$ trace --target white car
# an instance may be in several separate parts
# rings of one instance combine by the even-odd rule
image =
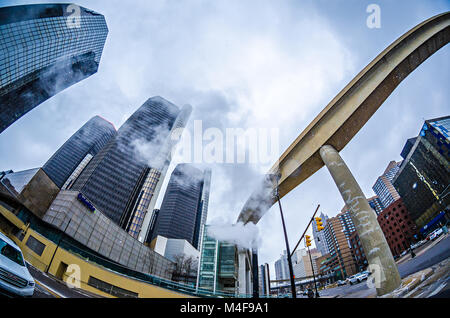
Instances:
[[[7,295],[13,295],[25,297],[30,297],[34,294],[35,282],[27,268],[21,250],[15,243],[2,233],[0,231],[0,293],[3,293]]]
[[[351,285],[362,282],[362,281],[367,279],[370,274],[370,273],[366,271],[355,274],[347,279],[350,284]]]
[[[439,237],[443,232],[442,228],[440,228],[432,232],[432,234],[430,236],[430,240],[432,241]]]
[[[348,283],[351,285],[353,285],[353,284],[358,282],[357,277],[356,279],[357,274],[353,275],[347,278],[346,281]]]

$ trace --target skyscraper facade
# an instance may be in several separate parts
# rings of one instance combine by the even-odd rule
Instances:
[[[381,201],[378,196],[374,196],[372,197],[367,199],[368,202],[371,207],[376,213],[378,215],[381,213],[384,208],[383,203],[382,205]]]
[[[259,291],[260,295],[266,296],[270,296],[270,276],[269,265],[270,264],[266,263],[259,266],[258,274],[259,278]]]
[[[405,148],[409,149],[407,156],[403,161],[399,171],[392,182],[400,195],[403,203],[411,217],[418,227],[423,229],[434,218],[442,212],[448,211],[450,203],[450,166],[449,162],[450,140],[450,116],[448,116],[425,121],[412,147],[408,141],[401,153],[406,154]]]
[[[199,248],[199,240],[200,230],[206,219],[209,192],[210,172],[206,171],[204,172],[190,164],[180,164],[175,167],[168,184],[152,236],[152,239],[159,235],[171,238],[185,239],[196,248]],[[204,188],[207,193],[204,193]]]
[[[285,280],[289,279],[289,270],[288,266],[287,253],[285,249],[280,257],[275,263],[275,272],[276,280]]]
[[[382,176],[378,177],[376,182],[372,188],[379,198],[381,202],[383,207],[387,207],[392,203],[400,198],[400,196],[397,191],[392,184],[392,181],[394,177],[399,170],[401,162],[391,161],[388,165],[384,172]]]
[[[343,211],[335,217],[330,218],[327,220],[327,224],[324,230],[330,255],[327,260],[327,268],[336,275],[336,279],[343,279],[357,272],[356,267],[350,247],[349,240],[351,234],[354,230],[350,225],[350,221],[348,213],[344,207]]]
[[[116,136],[107,143],[102,149],[89,163],[74,183],[70,190],[78,190],[89,199],[93,205],[113,221],[124,229],[129,231],[132,220],[137,209],[148,210],[144,207],[149,205],[151,198],[160,181],[159,162],[153,161],[158,159],[161,151],[180,112],[179,108],[161,97],[151,97],[138,110],[133,113],[119,129]]]
[[[113,125],[99,116],[95,116],[86,123],[67,140],[53,155],[44,165],[43,169],[46,173],[59,188],[62,188],[69,178],[74,179],[77,174],[71,175],[81,163],[96,155],[107,142],[116,135],[116,131]]]
[[[0,133],[22,116],[55,94],[97,72],[108,30],[104,16],[91,10],[72,4],[37,4],[31,5],[12,6],[0,8],[0,49],[2,53],[0,57]]]

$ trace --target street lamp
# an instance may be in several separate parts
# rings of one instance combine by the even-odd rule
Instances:
[[[276,182],[275,193],[274,193],[279,205],[280,212],[282,223],[284,234],[286,246],[287,256],[290,275],[292,298],[297,298],[296,295],[296,291],[294,278],[293,269],[290,250],[288,240],[286,228],[283,214],[279,195],[278,182],[278,180],[281,176],[280,172],[276,175],[271,175],[272,180],[274,178]]]
[[[46,269],[45,273],[48,273],[49,268],[50,268],[54,258],[62,240],[62,237],[65,233],[68,227],[72,220],[73,219],[70,219],[65,228],[63,233],[61,233],[56,247],[53,254],[49,264]]]

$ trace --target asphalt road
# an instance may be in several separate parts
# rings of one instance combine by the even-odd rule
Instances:
[[[419,255],[398,265],[400,276],[403,278],[416,272],[432,266],[450,257],[450,235],[437,242],[431,242],[427,243],[416,251]],[[366,297],[375,292],[375,289],[369,289],[365,281],[355,285],[345,285],[320,291],[320,296],[327,297],[333,297],[337,296],[344,297],[351,295],[351,297]],[[435,294],[431,297],[444,297],[449,294],[449,288],[444,288]],[[449,280],[445,279],[446,285]],[[426,250],[422,253],[420,252]]]
[[[398,267],[399,272],[402,278],[431,266],[444,260],[450,256],[450,235],[449,235],[434,246],[426,251],[421,255],[415,257],[404,263],[399,264]],[[433,245],[433,242],[429,243]]]
[[[33,298],[85,298],[94,297],[96,296],[87,292],[72,288],[68,287],[65,283],[61,282],[42,272],[27,264],[30,273],[34,278],[36,283]]]

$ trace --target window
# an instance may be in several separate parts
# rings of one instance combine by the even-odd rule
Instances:
[[[41,256],[46,246],[46,245],[42,243],[32,236],[30,235],[26,243],[26,247],[27,246],[34,252],[38,255]]]
[[[18,264],[22,266],[25,266],[21,252],[1,239],[0,240],[0,254],[4,256]]]
[[[137,298],[138,294],[134,292],[121,288],[100,280],[94,277],[90,276],[88,280],[88,285],[89,285],[102,291],[117,297],[128,298]]]
[[[17,230],[14,234],[21,242],[25,236],[25,234],[23,230],[19,229],[20,230]]]

